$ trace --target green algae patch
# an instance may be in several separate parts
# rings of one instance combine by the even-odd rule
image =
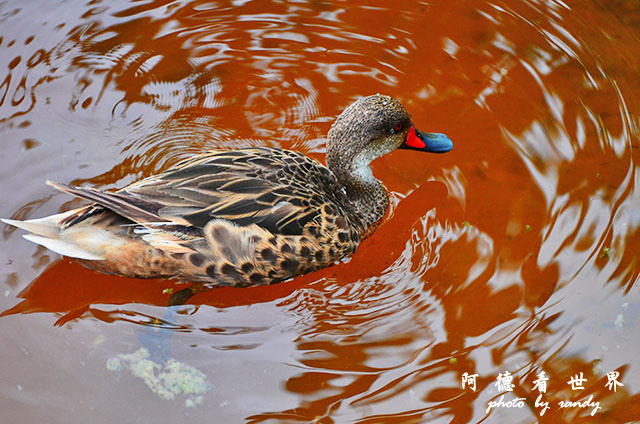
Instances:
[[[150,359],[149,351],[145,348],[141,348],[130,354],[120,354],[107,360],[106,367],[111,371],[117,372],[128,371],[135,377],[140,378],[152,392],[164,399],[173,400],[182,395],[186,396],[185,403],[186,407],[194,407],[202,403],[204,394],[213,388],[208,382],[204,373],[196,368],[171,358],[161,364],[155,362]]]

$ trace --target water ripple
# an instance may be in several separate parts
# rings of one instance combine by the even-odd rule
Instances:
[[[638,7],[634,2],[491,1],[410,3],[392,5],[322,1],[270,3],[251,1],[109,3],[94,5],[0,5],[4,29],[0,41],[0,122],[5,167],[0,167],[0,182],[11,192],[8,215],[25,218],[56,211],[62,197],[45,197],[42,177],[101,187],[118,187],[161,170],[186,157],[213,148],[272,146],[296,149],[320,158],[332,120],[355,97],[385,91],[404,102],[420,129],[448,132],[456,146],[452,154],[423,159],[400,151],[374,162],[374,170],[393,194],[390,216],[349,262],[268,290],[210,293],[169,319],[156,309],[168,297],[152,284],[111,291],[129,285],[111,280],[69,282],[66,276],[25,287],[19,304],[3,312],[2,324],[39,311],[63,315],[56,323],[70,329],[90,316],[117,340],[128,338],[125,329],[149,330],[150,339],[185,356],[200,357],[199,369],[211,368],[216,386],[230,389],[214,393],[220,421],[475,422],[486,419],[486,402],[494,398],[496,373],[511,370],[528,406],[536,400],[529,380],[544,369],[560,386],[552,401],[572,396],[563,382],[580,370],[593,382],[602,382],[606,371],[618,369],[626,384],[622,397],[636,400],[637,364],[627,353],[638,349],[633,331],[639,307],[630,295],[640,279],[640,233],[638,153],[639,123]],[[18,243],[15,234],[6,231],[7,268],[21,264],[8,278],[11,290],[22,287],[49,258]],[[61,350],[59,334],[36,324],[33,332],[8,332],[7,349],[25,342]],[[462,373],[479,373],[477,393],[459,390]],[[536,420],[536,411],[503,412],[502,421]],[[68,364],[48,354],[40,359],[67,376]],[[600,392],[603,401],[630,411],[618,395]],[[21,353],[13,358],[22,370],[31,368]]]

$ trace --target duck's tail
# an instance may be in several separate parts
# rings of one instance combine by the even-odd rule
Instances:
[[[101,260],[105,259],[103,256],[87,250],[78,244],[73,242],[71,237],[63,237],[60,226],[58,224],[63,219],[77,212],[76,210],[66,212],[42,218],[22,221],[18,220],[0,218],[2,222],[30,232],[30,234],[23,235],[24,238],[30,241],[43,246],[50,250],[65,256],[88,260]]]

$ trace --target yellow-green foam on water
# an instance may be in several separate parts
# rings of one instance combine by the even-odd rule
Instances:
[[[196,368],[171,358],[162,364],[157,363],[149,359],[150,355],[146,348],[141,348],[130,354],[120,354],[107,360],[106,366],[108,370],[120,372],[124,370],[128,371],[134,376],[142,379],[152,392],[164,399],[173,400],[179,395],[186,395],[185,406],[194,407],[202,403],[204,393],[213,387],[206,381],[206,375]]]

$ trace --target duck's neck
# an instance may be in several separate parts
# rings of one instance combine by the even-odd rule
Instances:
[[[344,157],[327,153],[327,166],[334,174],[345,189],[350,207],[354,216],[360,220],[363,238],[369,235],[375,228],[386,212],[389,204],[388,194],[383,184],[374,177],[370,165],[371,158],[356,157],[350,161],[346,161]]]

